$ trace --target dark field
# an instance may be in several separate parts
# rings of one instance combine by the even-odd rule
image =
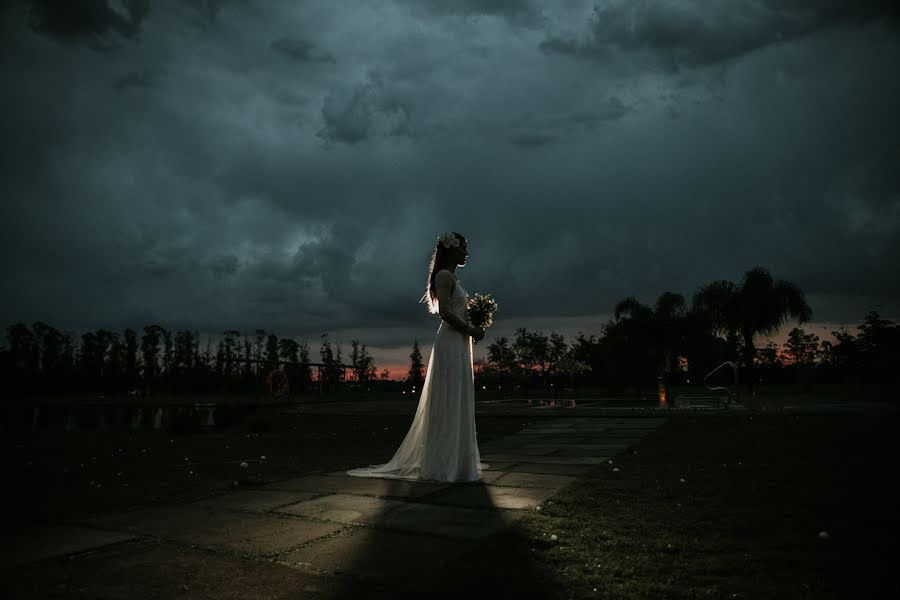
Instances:
[[[529,512],[510,529],[486,541],[455,562],[413,597],[464,597],[475,592],[497,598],[895,598],[900,590],[897,572],[896,447],[895,440],[900,422],[896,414],[758,414],[677,416],[641,442],[635,452],[620,456],[559,494],[541,513]],[[4,441],[5,528],[145,504],[195,498],[227,490],[238,479],[241,486],[313,472],[327,472],[387,460],[405,434],[410,417],[301,416],[289,419],[259,418],[246,427],[215,433],[171,437],[156,432],[15,434]],[[230,572],[228,583],[234,597],[254,597],[254,588],[274,597],[301,597],[286,570],[262,564],[243,574]],[[519,431],[526,423],[523,418],[491,417],[477,420],[481,441]],[[211,556],[208,573],[193,575],[190,597],[216,597],[216,561]],[[18,572],[18,585],[28,589],[28,580],[54,580],[60,566],[51,561]],[[90,589],[98,571],[86,569],[66,584]],[[137,572],[119,568],[103,574],[106,589],[119,577],[133,579]],[[370,589],[367,597],[397,597],[396,590]],[[153,575],[153,567],[144,564],[139,573]]]
[[[875,598],[900,597],[898,538],[896,435],[900,420],[897,416],[830,415],[822,416],[759,415],[752,416],[713,416],[674,418],[640,445],[637,453],[621,456],[594,476],[571,486],[541,513],[529,513],[512,531],[481,547],[479,553],[457,564],[455,573],[446,573],[447,598],[462,592],[464,578],[470,586],[504,589],[511,597],[526,597],[537,589],[557,598]],[[559,537],[555,545],[547,540],[552,533]]]

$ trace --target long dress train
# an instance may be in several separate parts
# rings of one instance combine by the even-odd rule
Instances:
[[[351,476],[453,482],[479,480],[488,465],[481,463],[477,442],[475,425],[472,338],[441,321],[428,363],[425,379],[414,418],[409,430],[390,462],[346,471]],[[451,311],[465,320],[468,295],[457,281],[449,300]]]

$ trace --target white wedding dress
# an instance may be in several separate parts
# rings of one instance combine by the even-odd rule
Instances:
[[[480,462],[475,425],[472,338],[442,321],[435,339],[417,409],[411,426],[399,448],[388,463],[346,471],[351,476],[450,482],[478,481],[487,465]],[[449,300],[451,311],[466,321],[468,295],[457,280]]]

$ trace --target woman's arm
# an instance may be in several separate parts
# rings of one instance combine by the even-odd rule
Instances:
[[[440,317],[452,327],[465,334],[471,336],[475,334],[475,328],[470,325],[467,321],[454,314],[450,310],[450,298],[454,285],[456,285],[455,279],[449,271],[442,270],[437,273],[435,280],[435,290],[437,297]]]

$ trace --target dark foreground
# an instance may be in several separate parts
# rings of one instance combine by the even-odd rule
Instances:
[[[518,522],[516,527],[446,574],[447,582],[467,581],[474,586],[498,586],[512,597],[525,597],[538,581],[559,598],[880,598],[900,597],[896,486],[898,417],[853,415],[797,416],[758,414],[754,416],[674,418],[632,452],[614,461],[620,472],[606,468],[568,488],[551,507]],[[529,575],[502,580],[500,576],[522,570]],[[547,544],[545,534],[557,534],[558,544]]]
[[[498,598],[876,598],[897,596],[900,588],[896,573],[898,522],[893,491],[897,452],[893,442],[900,423],[896,415],[757,415],[675,417],[632,449],[560,492],[540,513],[531,511],[512,525],[448,564],[437,576],[411,589],[400,579],[395,587],[358,589],[352,597],[463,597],[476,591]],[[48,434],[7,438],[4,459],[4,527],[25,530],[39,522],[68,520],[79,516],[142,505],[197,498],[226,489],[237,479],[242,487],[302,474],[338,470],[388,458],[404,435],[409,417],[338,417],[305,415],[294,421],[260,419],[247,428],[211,434],[163,438],[161,434]],[[276,563],[240,561],[231,556],[148,541],[0,571],[7,597],[135,598],[300,598],[316,596],[317,590],[297,571]],[[479,418],[479,439],[501,437],[525,427],[523,418]]]

